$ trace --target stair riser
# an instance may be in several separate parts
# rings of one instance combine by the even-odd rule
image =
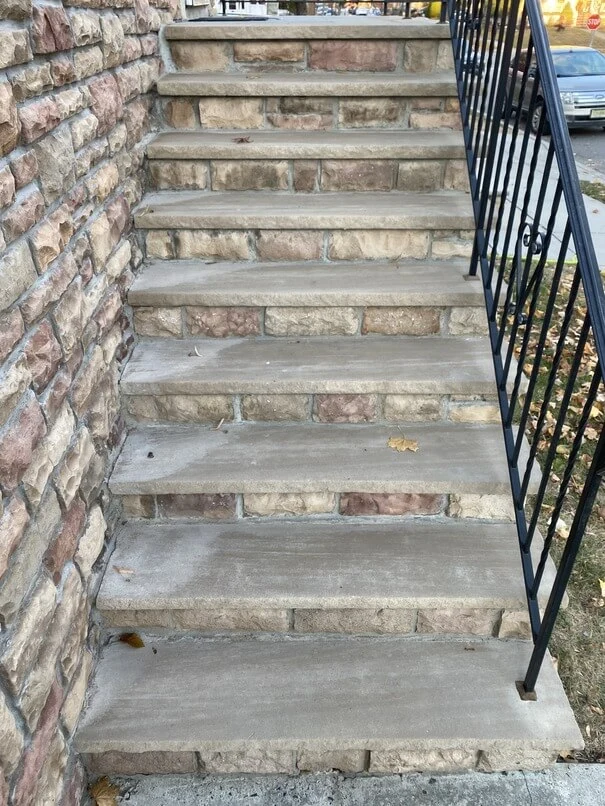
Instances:
[[[193,336],[201,338],[252,337],[330,336],[403,335],[416,336],[439,335],[486,335],[487,327],[484,309],[477,307],[409,307],[399,306],[377,307],[284,307],[204,306],[164,307],[160,305],[134,307],[135,329],[139,336],[169,338],[185,338]]]
[[[292,493],[241,493],[233,492],[189,494],[138,494],[134,491],[121,497],[125,517],[134,519],[157,520],[191,518],[225,522],[238,520],[243,517],[307,517],[311,515],[332,516],[342,522],[342,518],[375,516],[400,517],[432,517],[442,515],[453,518],[492,519],[503,521],[514,521],[514,512],[509,494],[447,494],[348,492]]]
[[[303,130],[326,131],[341,129],[375,128],[386,129],[461,129],[461,124],[458,100],[452,97],[412,97],[408,96],[364,98],[354,97],[302,97],[285,95],[280,97],[253,96],[247,97],[163,97],[159,100],[161,117],[167,126],[178,129],[231,130]]]
[[[150,160],[149,165],[150,184],[157,190],[188,189],[216,191],[274,190],[301,193],[361,191],[413,191],[426,192],[442,190],[458,190],[469,192],[466,164],[463,160],[412,160],[372,159],[344,160],[337,159],[265,160],[178,160]]]
[[[273,69],[282,72],[318,71],[404,73],[424,73],[449,70],[453,67],[452,46],[450,40],[362,40],[325,39],[313,40],[251,40],[231,41],[171,40],[169,46],[174,66],[179,70],[231,73],[256,73]]]
[[[213,260],[274,262],[279,261],[350,261],[424,259],[449,260],[453,258],[471,258],[474,231],[454,229],[424,230],[366,230],[256,229],[198,229],[154,229],[145,231],[144,236],[147,258],[178,259],[201,258]]]
[[[522,601],[511,602],[512,609],[485,607],[472,608],[453,605],[446,609],[389,607],[387,602],[374,608],[296,608],[268,609],[246,604],[238,608],[231,603],[225,607],[215,608],[204,604],[195,609],[135,610],[100,610],[106,629],[166,629],[207,633],[229,631],[304,634],[446,635],[468,635],[507,638],[531,639],[527,615]]]
[[[151,394],[123,394],[125,410],[133,422],[189,423],[214,424],[220,421],[302,422],[306,421],[344,423],[434,421],[471,422],[498,422],[500,417],[496,399],[472,395],[385,395],[372,393],[364,394],[237,394],[162,394],[160,390]]]

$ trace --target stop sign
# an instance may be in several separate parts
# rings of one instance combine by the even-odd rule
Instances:
[[[593,14],[587,18],[586,24],[587,28],[591,30],[595,30],[599,27],[601,23],[601,17],[597,14]]]

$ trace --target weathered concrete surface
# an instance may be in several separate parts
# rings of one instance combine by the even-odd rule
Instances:
[[[112,474],[109,487],[117,494],[313,492],[458,493],[508,495],[510,490],[500,425],[433,424],[405,423],[405,429],[395,426],[323,424],[237,424],[224,424],[220,430],[201,426],[155,426],[137,429],[128,437]],[[419,443],[417,452],[398,452],[387,445],[388,438],[402,435]],[[530,485],[530,493],[537,489],[537,476]],[[526,461],[527,451],[523,449],[519,462]]]
[[[92,702],[81,723],[77,737],[78,750],[85,753],[195,750],[202,753],[287,751],[370,750],[370,754],[407,751],[422,753],[446,748],[474,755],[495,753],[502,769],[524,766],[524,755],[556,753],[582,745],[582,738],[552,663],[547,661],[542,669],[535,702],[520,700],[514,682],[522,678],[531,650],[531,643],[518,641],[397,638],[347,638],[230,639],[147,639],[145,647],[135,650],[122,643],[109,644],[97,669]]]
[[[129,303],[135,306],[165,306],[188,305],[223,306],[245,305],[250,306],[465,306],[484,307],[481,282],[468,279],[468,261],[457,260],[389,263],[342,263],[334,264],[302,263],[248,264],[224,262],[207,264],[202,260],[171,261],[169,271],[165,261],[151,262],[136,278],[129,291]]]
[[[391,775],[380,777],[346,777],[337,774],[305,775],[296,777],[236,775],[216,777],[173,776],[146,776],[118,780],[122,794],[119,802],[135,806],[200,806],[296,806],[301,803],[310,806],[601,806],[605,801],[605,765],[558,765],[544,772],[493,774],[473,773],[433,776],[426,774]]]
[[[165,191],[147,195],[135,214],[136,225],[143,229],[282,229],[402,230],[470,230],[474,226],[470,196],[453,190],[428,193],[399,192],[395,206],[392,193],[376,192],[364,193],[356,192],[321,194],[278,194],[273,191],[212,193],[193,191]]]
[[[125,394],[263,393],[268,394],[323,393],[445,394],[494,395],[493,369],[487,339],[412,337],[380,337],[357,339],[345,336],[254,340],[247,339],[157,340],[142,342],[137,346],[122,378],[121,387]]]
[[[343,73],[268,73],[248,74],[244,79],[241,74],[194,72],[166,73],[157,80],[157,90],[160,95],[169,96],[270,97],[292,96],[301,97],[324,97],[328,96],[345,97],[455,97],[456,85],[453,72],[440,72],[405,74]]]
[[[464,145],[461,132],[451,131],[377,131],[370,134],[354,130],[342,130],[328,132],[306,131],[259,131],[249,138],[250,142],[235,142],[242,134],[237,131],[216,133],[208,132],[164,132],[157,135],[148,146],[147,155],[149,159],[316,159],[324,158],[361,159],[439,159],[464,157]]]

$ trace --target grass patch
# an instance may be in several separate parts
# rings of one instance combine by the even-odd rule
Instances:
[[[592,181],[581,180],[580,185],[582,193],[601,202],[605,202],[605,183],[597,181]]]
[[[591,40],[593,36],[592,32],[585,28],[577,27],[567,27],[563,30],[559,31],[553,26],[547,26],[547,32],[550,44],[554,46],[566,45],[586,47],[590,46],[602,52],[605,52],[605,34],[597,30],[594,34],[594,39],[591,45]]]

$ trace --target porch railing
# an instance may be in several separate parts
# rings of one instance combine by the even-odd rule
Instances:
[[[600,412],[603,400],[602,371],[605,354],[605,296],[580,188],[554,64],[538,0],[449,0],[448,8],[476,228],[471,274],[479,274],[483,286],[534,648],[524,680],[517,683],[522,696],[535,698],[535,686],[605,469],[605,431]],[[556,541],[560,554],[556,575],[549,577],[549,553]]]

